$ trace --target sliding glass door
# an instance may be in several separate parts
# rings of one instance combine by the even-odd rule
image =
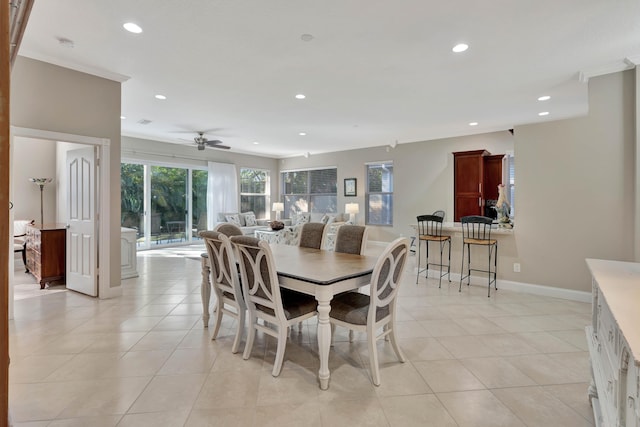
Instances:
[[[150,220],[151,242],[157,244],[161,242],[167,243],[184,242],[186,237],[187,215],[187,169],[158,166],[151,166],[151,181]]]
[[[198,239],[197,232],[207,228],[207,171],[182,167],[128,163],[121,163],[121,223],[123,227],[133,228],[137,230],[139,250],[162,245],[184,244]]]

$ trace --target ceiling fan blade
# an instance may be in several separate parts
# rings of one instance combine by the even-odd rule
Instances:
[[[217,144],[213,145],[209,145],[210,148],[223,149],[230,149],[231,147],[223,145]]]
[[[218,140],[206,140],[205,143],[206,144],[210,146],[213,146],[218,145],[223,143],[222,141]]]
[[[171,133],[177,133],[200,134],[200,133],[204,134],[211,133],[215,133],[224,130],[224,128],[218,128],[220,127],[216,128],[211,128],[204,130],[178,130],[168,131]]]

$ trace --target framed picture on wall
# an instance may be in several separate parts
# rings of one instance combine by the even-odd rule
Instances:
[[[344,179],[344,196],[357,196],[357,179],[355,178],[346,178],[348,179]]]

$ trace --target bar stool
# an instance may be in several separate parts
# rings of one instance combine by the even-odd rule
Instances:
[[[461,275],[460,282],[459,291],[461,291],[462,282],[466,277],[468,287],[470,283],[471,271],[484,272],[488,274],[488,297],[490,297],[491,282],[497,291],[496,273],[497,275],[497,261],[498,245],[497,240],[491,238],[491,228],[493,220],[490,218],[482,216],[466,216],[461,218],[463,238],[462,259]],[[485,246],[488,250],[488,270],[471,269],[471,245]],[[465,246],[467,249],[467,274],[463,276],[464,270],[464,252]],[[492,257],[493,259],[494,269],[491,271]]]
[[[447,275],[449,282],[451,282],[450,275],[451,243],[451,236],[442,236],[442,225],[444,215],[422,215],[417,216],[418,228],[418,270],[416,280],[417,285],[421,271],[425,271],[425,278],[428,278],[428,272],[429,264],[433,265],[440,266],[439,289],[441,285],[442,276]],[[439,244],[440,256],[440,264],[429,262],[429,242],[436,242]],[[426,243],[426,267],[420,270],[421,258],[420,254],[422,241]],[[448,242],[448,265],[443,265],[443,255],[444,247]],[[443,274],[443,267],[447,266],[447,272]]]

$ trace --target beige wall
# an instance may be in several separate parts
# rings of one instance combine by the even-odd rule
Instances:
[[[589,114],[584,117],[515,127],[514,137],[508,131],[398,145],[394,150],[379,147],[280,160],[280,170],[326,166],[338,166],[339,191],[338,206],[342,211],[346,202],[357,201],[362,208],[357,221],[364,224],[364,164],[369,161],[394,160],[394,227],[371,227],[370,240],[389,241],[402,234],[409,235],[416,215],[443,208],[447,213],[446,220],[451,221],[453,208],[453,151],[485,149],[496,155],[513,149],[516,163],[516,224],[513,236],[498,236],[500,247],[498,280],[555,287],[576,291],[591,292],[591,281],[584,259],[591,258],[634,260],[634,246],[640,247],[634,227],[637,217],[635,205],[640,193],[633,184],[639,179],[635,173],[636,151],[635,70],[590,79],[589,85]],[[355,176],[358,180],[358,198],[342,197],[342,179]],[[453,236],[452,255],[452,273],[460,273],[460,233]],[[521,263],[521,273],[513,272],[513,262]]]
[[[56,221],[56,212],[57,208],[56,191],[57,181],[55,180],[56,174],[56,144],[50,141],[27,138],[15,138],[11,176],[12,201],[14,205],[14,219],[32,219],[40,222],[40,191],[38,186],[27,179],[31,177],[41,177],[54,178],[54,182],[45,186],[43,193],[43,214],[45,223],[52,223]]]
[[[365,163],[392,160],[394,164],[394,226],[373,226],[370,230],[369,239],[388,242],[401,235],[411,235],[412,231],[409,224],[415,224],[417,215],[432,212],[439,209],[445,210],[446,214],[445,221],[453,221],[453,152],[470,150],[485,149],[494,154],[503,154],[514,149],[513,136],[507,131],[484,134],[404,144],[399,144],[393,149],[385,146],[323,154],[285,159],[280,161],[280,170],[333,166],[338,167],[338,207],[340,212],[344,212],[346,203],[357,202],[360,206],[357,222],[364,225],[365,217],[364,209],[365,193]],[[344,197],[343,188],[343,178],[357,178],[357,197]]]
[[[120,287],[120,125],[121,89],[120,83],[19,56],[13,68],[11,76],[11,122],[12,126],[100,138],[108,138],[111,144],[110,173],[110,198],[113,202],[110,207],[111,225],[109,264],[111,287]]]
[[[515,145],[518,216],[516,237],[517,248],[522,266],[521,281],[584,291],[590,291],[590,278],[584,258],[597,258],[628,261],[633,259],[634,236],[635,100],[635,72],[628,71],[594,78],[589,81],[589,113],[586,117],[515,127]]]

